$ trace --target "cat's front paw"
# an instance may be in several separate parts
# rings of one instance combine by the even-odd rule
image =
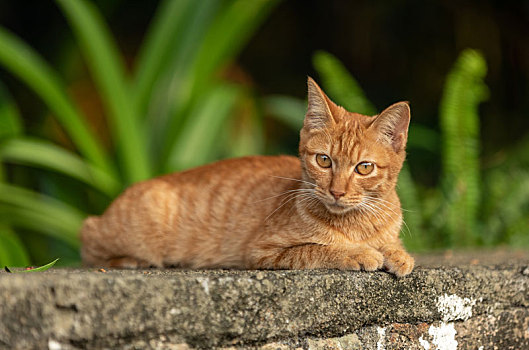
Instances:
[[[384,265],[388,272],[395,274],[397,277],[401,277],[410,274],[414,267],[414,258],[409,255],[408,253],[403,250],[399,249],[387,250],[389,251],[384,252],[384,259],[385,257]]]
[[[384,261],[384,256],[379,252],[373,249],[369,248],[370,249],[363,249],[355,252],[345,257],[344,262],[344,269],[354,270],[358,270],[373,271],[380,269],[383,265]]]

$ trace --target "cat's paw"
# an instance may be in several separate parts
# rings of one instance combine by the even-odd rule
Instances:
[[[384,256],[379,252],[373,249],[363,249],[360,251],[356,251],[352,254],[347,256],[344,260],[345,269],[356,270],[374,271],[380,269],[383,265],[384,260]]]
[[[401,277],[410,274],[414,267],[414,258],[409,255],[408,253],[403,250],[399,249],[392,249],[394,250],[389,250],[384,253],[384,259],[385,257],[384,265],[388,272],[395,274],[397,277]]]

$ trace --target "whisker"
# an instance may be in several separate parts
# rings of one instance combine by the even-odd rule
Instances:
[[[377,210],[376,210],[377,208],[366,202],[361,202],[360,205],[362,207],[369,213],[370,213],[375,216],[379,223],[381,223],[383,222],[383,218]]]
[[[295,199],[304,195],[307,195],[304,193],[292,193],[287,196],[287,197],[291,197],[287,200],[286,200],[264,219],[264,221],[267,221],[272,215],[289,202],[293,199]]]
[[[302,198],[296,203],[299,205],[303,205],[307,206],[313,203],[319,199],[312,194],[304,194],[301,196],[297,198]],[[291,211],[296,207],[294,205],[289,212],[290,215]]]
[[[312,192],[315,190],[311,189],[306,189],[302,188],[300,189],[296,189],[283,192],[279,194],[262,199],[255,201],[250,204],[252,204],[260,202],[274,198],[279,197],[288,193],[295,192]]]
[[[317,185],[310,182],[298,179],[286,177],[272,175],[268,175],[275,178],[276,178],[288,180],[295,181],[307,184],[315,187]]]
[[[398,205],[389,201],[385,200],[381,198],[367,195],[364,196],[364,197],[376,200],[381,201],[390,205],[395,206],[393,207],[398,207]],[[406,209],[401,207],[400,209],[403,211],[410,212],[414,212],[416,211]]]
[[[398,216],[399,216],[399,214],[396,212],[391,208],[382,202],[381,201],[377,202],[378,198],[374,198],[370,197],[372,198],[368,198],[368,202],[370,202],[372,206],[373,205],[381,209],[377,204],[379,204],[386,208],[386,209],[391,211],[394,214]],[[405,221],[402,215],[400,215],[401,219],[409,235],[412,236],[411,230]],[[388,213],[382,210],[384,213],[388,214]]]
[[[372,210],[368,207],[363,204],[365,203],[359,203],[358,207],[357,207],[360,212],[365,215],[368,214],[372,214]],[[376,217],[377,221],[379,221],[378,217],[377,219]]]

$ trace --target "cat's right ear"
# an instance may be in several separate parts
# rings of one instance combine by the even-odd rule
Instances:
[[[335,123],[331,110],[332,102],[314,80],[310,77],[308,77],[307,86],[308,84],[308,107],[304,122],[304,127],[310,129],[321,129],[326,128]]]
[[[408,102],[398,102],[387,108],[377,116],[373,117],[375,118],[371,126],[378,132],[378,140],[393,147],[393,148],[396,153],[403,151],[406,145],[408,134],[408,129],[410,121],[410,110]]]

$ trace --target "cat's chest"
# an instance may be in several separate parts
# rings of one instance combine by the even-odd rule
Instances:
[[[346,245],[363,243],[371,245],[377,245],[382,235],[383,228],[373,223],[369,222],[365,223],[356,221],[352,223],[340,224],[335,224],[325,225],[328,227],[320,227],[320,232],[319,236],[324,238],[324,244],[342,245]]]

